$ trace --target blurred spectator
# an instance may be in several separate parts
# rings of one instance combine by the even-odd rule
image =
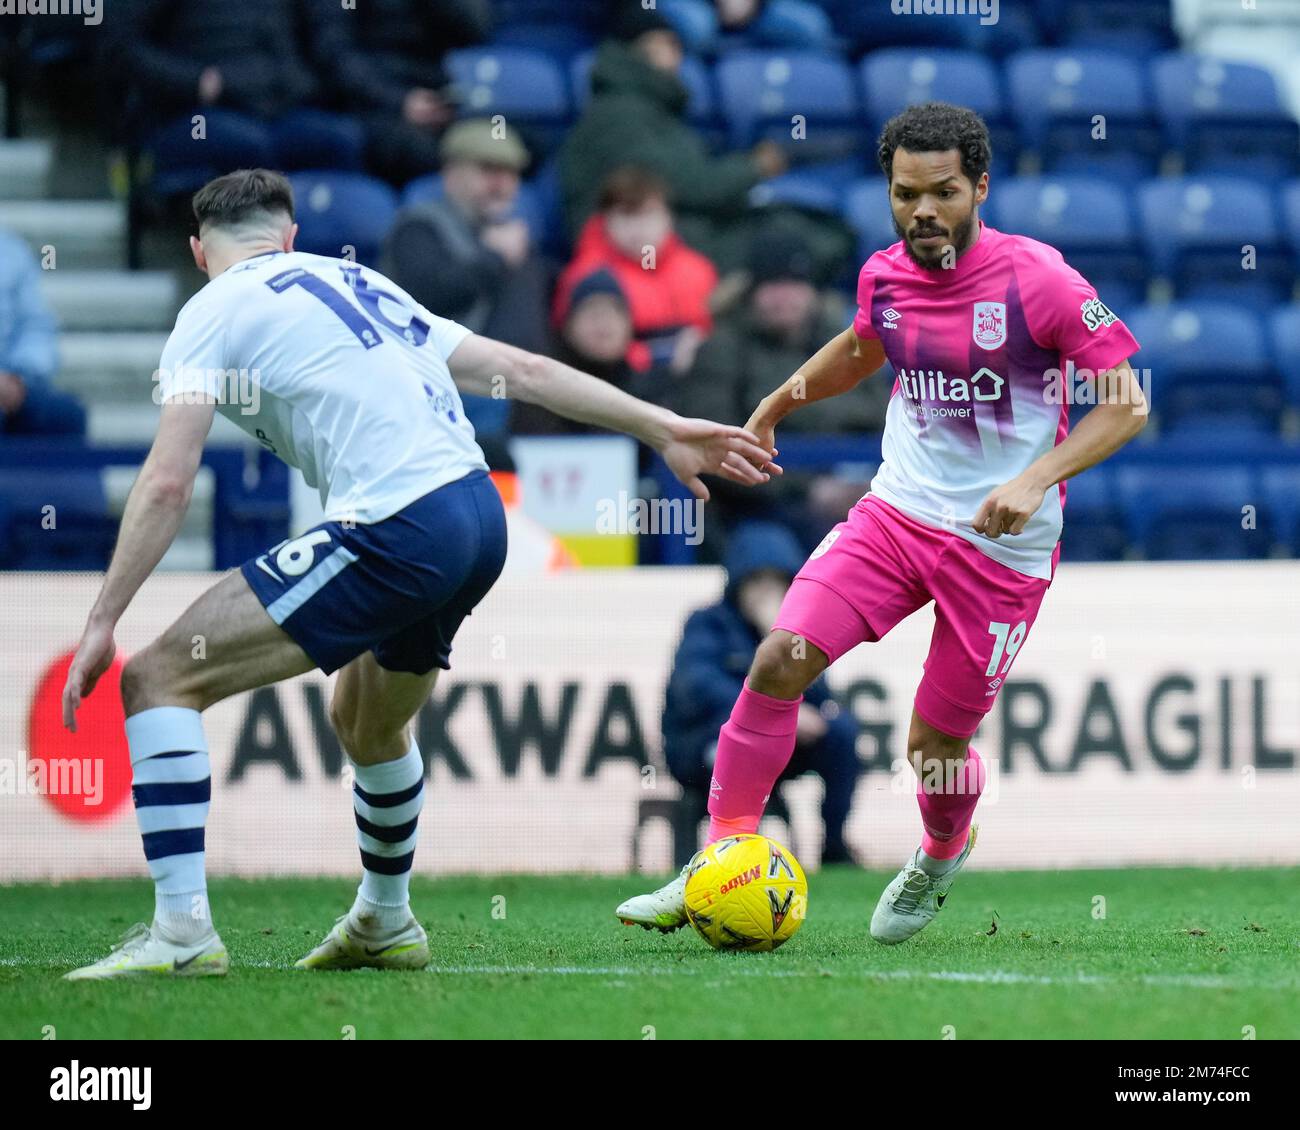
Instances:
[[[206,168],[265,167],[300,168],[315,165],[331,168],[355,168],[361,161],[360,123],[322,110],[328,92],[312,70],[322,13],[308,0],[203,0],[131,0],[105,24],[112,38],[111,68],[132,82],[136,132],[143,134],[161,166],[201,165]],[[203,136],[194,136],[193,115],[204,115]]]
[[[316,47],[321,68],[335,87],[342,108],[360,114],[365,125],[367,162],[372,172],[399,185],[438,168],[439,160],[438,136],[454,117],[456,109],[443,58],[447,51],[484,42],[491,35],[492,21],[488,0],[368,0],[355,6],[322,4]]]
[[[789,50],[793,49],[828,50],[832,41],[832,27],[828,14],[816,5],[805,0],[713,0],[723,45],[730,46],[780,47]]]
[[[655,364],[667,366],[673,373],[682,373],[690,369],[700,342],[713,330],[709,301],[719,279],[712,263],[676,235],[665,182],[654,174],[634,165],[615,170],[602,185],[598,213],[587,220],[577,241],[574,258],[561,274],[555,300],[556,317],[569,306],[572,286],[598,268],[607,268],[618,280],[628,300],[635,338],[648,346]]]
[[[794,538],[783,526],[767,522],[753,522],[739,528],[731,540],[726,561],[728,581],[721,601],[690,614],[669,677],[662,720],[664,753],[671,774],[684,787],[683,803],[695,821],[704,817],[719,731],[731,712],[760,641],[770,632],[787,589],[805,558]],[[821,813],[825,828],[823,863],[851,861],[843,833],[860,769],[856,753],[857,724],[832,696],[823,678],[807,689],[800,707],[795,752],[778,783],[815,771],[825,782]]]
[[[592,97],[583,116],[568,135],[560,157],[560,176],[570,231],[578,231],[598,205],[600,189],[607,175],[620,166],[634,163],[653,170],[668,184],[684,237],[716,261],[731,247],[724,228],[748,212],[748,191],[763,179],[783,173],[788,165],[779,146],[764,141],[751,152],[712,157],[703,138],[686,120],[688,92],[678,75],[683,57],[680,39],[663,14],[628,3],[616,21],[616,38],[600,46],[591,75]],[[721,257],[724,270],[735,265]]]
[[[15,235],[0,229],[0,432],[10,435],[85,435],[86,423],[85,410],[75,398],[52,388],[51,382],[58,368],[57,326],[53,314],[41,296],[41,272],[28,246]]]
[[[815,288],[812,257],[798,232],[774,226],[762,229],[752,248],[749,262],[750,288],[741,307],[720,319],[714,335],[703,344],[689,377],[674,383],[672,407],[680,413],[744,425],[762,399],[792,376],[808,358],[847,327],[852,316],[838,295]],[[762,497],[720,478],[710,482],[714,523],[705,532],[704,557],[717,560],[721,528],[744,518],[779,514],[807,546],[814,545],[865,491],[866,481],[790,472],[765,486]],[[781,433],[880,433],[883,428],[892,382],[874,376],[841,396],[806,404],[785,418],[778,429],[778,448]]]
[[[384,272],[435,314],[461,322],[472,330],[532,351],[544,351],[549,339],[547,308],[551,271],[533,247],[533,236],[524,220],[513,215],[519,191],[521,171],[529,164],[529,153],[512,130],[496,127],[486,118],[455,123],[445,134],[441,145],[444,197],[403,208],[385,243]]]
[[[679,412],[743,425],[760,401],[798,370],[805,361],[846,328],[852,318],[837,295],[815,288],[813,258],[795,233],[765,228],[752,246],[749,263],[750,287],[747,298],[736,311],[720,319],[713,337],[702,345],[689,379],[678,383]],[[866,381],[845,395],[806,404],[783,420],[781,430],[817,433],[881,432],[890,391],[883,382]]]
[[[648,348],[633,339],[632,316],[625,293],[610,270],[599,269],[573,284],[562,317],[559,346],[550,354],[561,362],[601,378],[642,400],[663,403],[668,388],[666,375],[651,368]],[[602,429],[557,416],[538,405],[512,400],[511,432],[515,434],[602,434]]]

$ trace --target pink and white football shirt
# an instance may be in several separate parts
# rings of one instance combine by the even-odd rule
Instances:
[[[901,241],[871,256],[860,273],[855,331],[860,338],[880,338],[896,375],[883,437],[883,460],[869,492],[923,523],[954,532],[1000,563],[1032,577],[1051,578],[1051,556],[1061,533],[1065,486],[1049,491],[1021,534],[991,539],[972,529],[975,514],[989,491],[1018,475],[1068,433],[1067,364],[1095,372],[1114,367],[1140,348],[1128,329],[1101,303],[1094,288],[1050,246],[1028,238],[996,231],[981,222],[979,238],[951,269],[927,271],[913,263]]]

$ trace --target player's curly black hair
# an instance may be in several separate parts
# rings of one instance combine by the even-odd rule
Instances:
[[[884,125],[878,144],[878,161],[887,178],[891,180],[894,154],[899,147],[912,152],[931,152],[957,149],[960,154],[962,171],[974,185],[989,168],[991,160],[991,145],[987,126],[979,115],[966,108],[943,102],[930,102],[909,107]]]

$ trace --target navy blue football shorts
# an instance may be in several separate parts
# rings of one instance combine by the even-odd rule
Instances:
[[[475,471],[420,498],[380,523],[346,525],[331,520],[241,565],[242,574],[269,614],[326,674],[331,673],[370,649],[382,668],[422,675],[436,667],[448,669],[452,641],[462,622],[489,591],[504,566],[507,541],[505,516],[500,496],[486,472]]]

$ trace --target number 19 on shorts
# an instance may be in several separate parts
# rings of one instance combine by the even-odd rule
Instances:
[[[1021,621],[1012,628],[1008,622],[989,622],[988,632],[994,637],[994,644],[991,658],[985,676],[1005,675],[1008,670],[1024,639],[1027,630],[1025,621]]]

